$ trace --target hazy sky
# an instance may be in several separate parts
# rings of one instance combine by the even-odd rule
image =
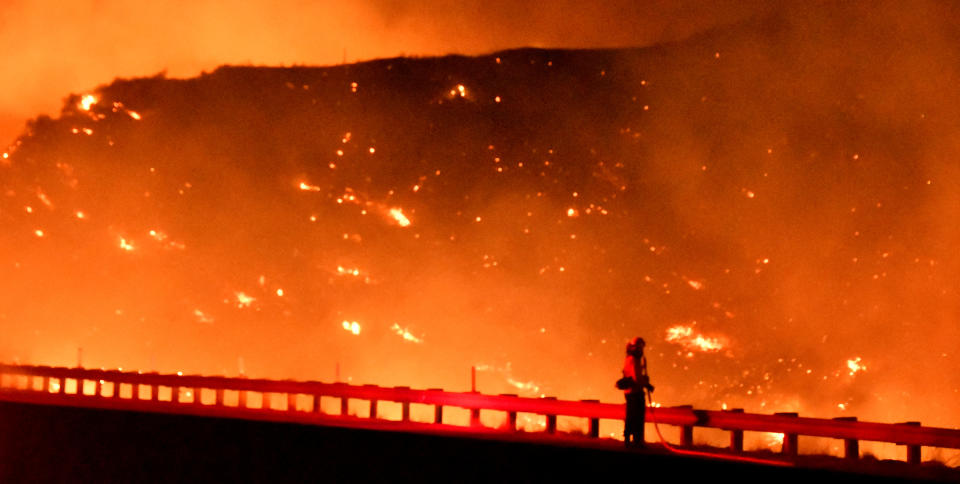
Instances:
[[[180,1],[76,0],[69,2],[46,0],[0,0],[0,145],[12,141],[22,129],[25,121],[40,114],[57,115],[64,97],[110,82],[114,78],[152,75],[165,70],[170,77],[189,77],[224,64],[286,65],[297,64],[321,65],[370,59],[403,55],[474,54],[515,47],[603,47],[645,45],[682,38],[716,25],[733,22],[763,10],[769,2],[754,0],[700,2],[693,0],[625,0],[587,1],[559,0],[540,3],[502,0],[441,0],[410,2],[399,0],[365,0],[353,2],[252,0],[233,3],[209,0]]]

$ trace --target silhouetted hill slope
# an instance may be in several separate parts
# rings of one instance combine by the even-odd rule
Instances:
[[[837,6],[840,15],[828,21],[799,14],[754,20],[677,43],[637,49],[579,51],[524,49],[476,57],[401,58],[330,67],[224,67],[193,79],[121,79],[100,88],[86,111],[81,93],[67,99],[60,119],[38,118],[0,167],[0,265],[4,358],[71,364],[80,345],[88,364],[233,374],[238,365],[260,375],[330,379],[336,364],[356,380],[417,386],[462,385],[467,366],[479,365],[484,389],[612,400],[623,340],[640,333],[650,341],[651,369],[662,401],[830,414],[854,412],[863,419],[921,419],[935,425],[955,425],[956,356],[957,228],[950,222],[960,207],[956,176],[957,74],[955,33],[926,31],[913,24],[884,30],[893,20],[855,6]],[[861,360],[866,372],[847,366]]]

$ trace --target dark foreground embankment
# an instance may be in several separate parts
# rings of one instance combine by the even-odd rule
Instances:
[[[650,481],[692,482],[701,476],[713,481],[724,476],[743,481],[781,482],[785,479],[811,481],[876,482],[879,478],[805,469],[772,467],[688,458],[654,453],[635,453],[554,445],[380,431],[137,412],[99,410],[0,402],[0,482],[167,482],[190,481],[225,482],[251,481],[255,482],[430,481],[546,482],[553,481],[622,482],[631,472]]]

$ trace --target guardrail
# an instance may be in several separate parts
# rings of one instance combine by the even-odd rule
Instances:
[[[262,396],[261,408],[272,413],[271,395],[286,395],[287,404],[283,412],[303,414],[297,407],[297,396],[304,396],[312,403],[306,413],[321,414],[321,397],[331,397],[340,399],[340,415],[348,415],[348,401],[352,399],[369,402],[369,417],[378,418],[378,403],[382,401],[401,403],[401,420],[410,422],[410,404],[433,405],[434,412],[432,424],[442,424],[444,406],[469,409],[471,425],[479,425],[481,409],[506,412],[506,431],[517,431],[517,413],[527,413],[546,416],[545,433],[557,434],[557,416],[588,418],[588,437],[599,438],[599,420],[624,420],[624,404],[600,403],[595,400],[566,401],[553,398],[531,398],[505,394],[490,395],[473,392],[450,392],[439,389],[418,390],[407,387],[387,387],[304,381],[256,379],[131,372],[42,366],[0,365],[0,401],[26,395],[35,397],[31,401],[56,400],[84,401],[89,406],[109,408],[150,408],[175,412],[179,409],[248,409],[247,396],[252,393]],[[907,462],[920,464],[921,447],[960,449],[960,430],[920,426],[919,421],[896,424],[861,422],[854,417],[830,419],[800,417],[795,413],[760,414],[746,413],[741,409],[715,411],[694,409],[690,406],[656,407],[648,413],[648,421],[680,427],[680,446],[693,446],[693,429],[699,426],[730,431],[730,450],[743,452],[743,433],[749,431],[784,434],[782,453],[789,457],[797,456],[799,435],[844,439],[845,458],[859,459],[859,441],[884,442],[907,446]],[[225,392],[236,392],[236,403],[227,405]],[[161,389],[169,389],[169,400],[160,400]],[[214,397],[204,402],[203,394]]]

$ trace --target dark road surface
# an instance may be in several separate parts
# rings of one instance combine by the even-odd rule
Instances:
[[[536,442],[533,434],[510,441],[430,434],[230,419],[0,402],[0,482],[403,482],[410,481],[477,482],[622,482],[631,480],[651,482],[694,482],[701,479],[711,482],[733,478],[737,482],[900,482],[895,479],[799,468],[785,468],[676,456],[657,449],[640,452]]]

